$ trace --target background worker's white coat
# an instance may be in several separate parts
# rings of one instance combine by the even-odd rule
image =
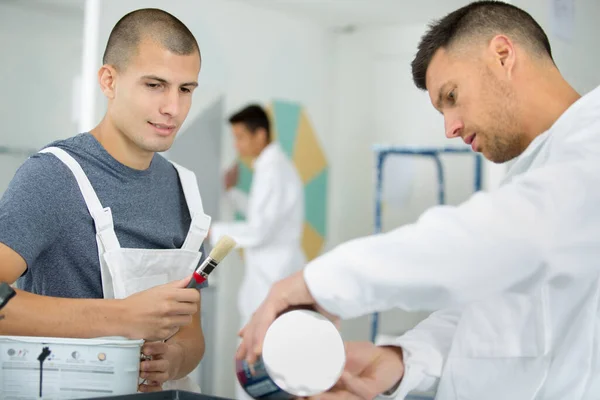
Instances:
[[[243,326],[265,298],[272,284],[299,270],[305,265],[306,261],[301,245],[304,220],[304,195],[302,182],[294,166],[275,141],[266,146],[254,162],[254,176],[247,201],[246,222],[213,222],[210,233],[210,241],[215,244],[222,235],[230,235],[244,251],[245,265],[245,272],[238,300],[238,307],[241,313]]]
[[[599,399],[600,394],[600,87],[571,106],[547,132],[535,139],[514,164],[504,184],[494,192],[477,194],[459,207],[441,206],[426,212],[416,223],[385,234],[354,240],[309,263],[304,274],[309,289],[318,303],[331,313],[347,318],[398,307],[408,310],[440,310],[403,336],[384,343],[403,346],[406,372],[396,397],[400,399],[413,389],[426,390],[438,387],[437,399]]]

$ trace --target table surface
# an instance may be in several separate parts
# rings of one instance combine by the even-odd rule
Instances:
[[[221,397],[218,397],[188,392],[184,391],[172,390],[170,391],[165,391],[153,393],[140,393],[129,395],[115,396],[109,397],[93,398],[99,400],[173,400],[232,400]]]

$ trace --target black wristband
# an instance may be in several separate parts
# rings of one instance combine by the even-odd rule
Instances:
[[[11,286],[6,283],[2,282],[4,283],[0,283],[0,309],[1,309],[7,304],[10,299],[16,295],[16,293]]]

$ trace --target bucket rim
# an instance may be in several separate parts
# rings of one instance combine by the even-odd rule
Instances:
[[[144,339],[128,339],[124,337],[102,337],[85,339],[83,338],[70,338],[48,337],[18,336],[0,336],[0,343],[13,342],[40,344],[55,344],[78,345],[108,346],[125,347],[140,347],[144,344]]]

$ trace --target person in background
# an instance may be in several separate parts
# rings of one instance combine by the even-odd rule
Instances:
[[[185,288],[201,255],[203,241],[209,228],[210,218],[204,214],[195,176],[191,171],[168,161],[157,153],[170,148],[189,111],[201,66],[199,46],[190,30],[173,15],[159,9],[140,9],[121,17],[110,34],[98,76],[100,88],[108,100],[107,112],[101,122],[89,132],[53,143],[28,159],[18,170],[0,201],[0,282],[12,283],[18,280],[18,295],[5,307],[6,323],[0,324],[0,334],[78,338],[117,336],[147,340],[141,351],[148,359],[141,362],[140,376],[144,381],[138,389],[143,392],[174,388],[197,391],[198,387],[187,376],[203,358],[205,346],[200,319],[200,295],[197,290]],[[162,341],[174,334],[167,343]]]
[[[236,165],[225,173],[225,187],[237,210],[245,214],[245,222],[216,222],[210,227],[210,243],[215,243],[224,235],[230,235],[244,251],[245,271],[238,297],[238,308],[241,318],[241,326],[247,323],[267,294],[273,283],[288,276],[302,268],[306,261],[301,245],[304,220],[304,201],[303,184],[293,164],[276,141],[272,140],[269,119],[264,109],[257,105],[249,105],[233,115],[229,119],[237,152],[240,158],[253,160],[254,174],[249,194],[246,199],[235,187],[239,174]],[[237,391],[237,399],[250,399],[238,384]]]
[[[443,115],[447,138],[459,138],[496,164],[515,159],[500,189],[475,194],[457,207],[441,206],[429,209],[417,222],[386,233],[350,241],[311,262],[305,269],[276,284],[243,331],[238,357],[253,362],[260,353],[265,332],[276,316],[290,306],[311,305],[332,316],[348,318],[393,308],[436,311],[405,335],[377,342],[347,342],[347,364],[339,384],[319,399],[371,399],[382,394],[402,400],[411,391],[437,391],[436,399],[532,400],[537,399],[600,399],[600,237],[600,86],[582,97],[563,77],[553,60],[549,40],[541,27],[527,12],[504,2],[478,1],[458,9],[432,24],[421,40],[411,69],[416,87],[428,91],[433,107]]]

